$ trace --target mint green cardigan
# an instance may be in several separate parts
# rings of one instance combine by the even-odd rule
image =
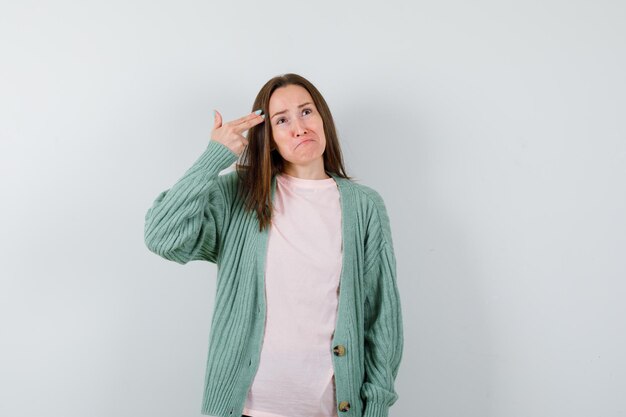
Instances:
[[[264,276],[268,229],[260,233],[256,212],[246,212],[236,193],[238,177],[234,171],[218,175],[237,160],[238,156],[223,144],[210,140],[206,149],[196,161],[171,188],[160,193],[145,215],[145,243],[149,250],[168,260],[183,264],[193,260],[202,260],[215,263],[218,267],[215,300],[210,332],[202,408],[202,414],[225,417],[240,417],[258,366],[264,333],[266,306]],[[340,417],[385,417],[398,396],[394,386],[403,351],[403,330],[400,298],[396,280],[396,266],[389,220],[383,200],[374,189],[330,173],[337,183],[342,211],[343,264],[340,279],[337,319],[331,351],[336,387],[337,412]],[[273,197],[275,189],[275,176],[270,189]],[[285,408],[284,415],[290,415],[290,410]]]

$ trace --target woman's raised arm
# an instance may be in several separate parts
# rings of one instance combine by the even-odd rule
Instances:
[[[231,122],[221,125],[221,115],[216,112],[215,122],[212,137],[205,151],[187,171],[171,188],[161,192],[156,198],[145,216],[144,238],[146,246],[153,252],[166,259],[184,264],[192,260],[204,260],[215,263],[219,252],[219,238],[223,231],[229,209],[229,203],[218,185],[219,173],[236,161],[247,141],[240,133],[263,121],[263,117],[253,113]]]

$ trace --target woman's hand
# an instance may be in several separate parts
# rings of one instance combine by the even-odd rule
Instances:
[[[242,153],[244,148],[248,145],[248,141],[242,134],[243,132],[264,121],[265,115],[258,115],[254,112],[235,120],[222,124],[222,116],[216,109],[215,111],[214,126],[211,135],[211,139],[224,145],[238,155]]]

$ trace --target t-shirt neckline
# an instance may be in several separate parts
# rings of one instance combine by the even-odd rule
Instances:
[[[284,182],[301,187],[312,188],[322,188],[334,186],[337,184],[332,176],[326,179],[306,179],[292,176],[283,172],[276,175]]]

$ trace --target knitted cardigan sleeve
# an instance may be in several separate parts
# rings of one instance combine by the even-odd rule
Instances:
[[[215,263],[219,252],[219,239],[227,221],[228,203],[218,182],[219,173],[230,166],[239,157],[222,143],[210,140],[207,148],[179,180],[170,188],[161,192],[156,198],[145,215],[144,234],[145,244],[151,251],[166,259],[184,264],[192,260],[204,260]]]
[[[396,280],[396,263],[388,215],[382,198],[375,192],[371,196],[374,201],[376,209],[368,229],[368,242],[372,247],[373,259],[369,262],[364,277],[366,286],[365,309],[365,324],[364,351],[365,378],[360,391],[365,404],[364,417],[387,417],[389,409],[398,399],[394,386],[403,352],[403,326],[399,291]]]

